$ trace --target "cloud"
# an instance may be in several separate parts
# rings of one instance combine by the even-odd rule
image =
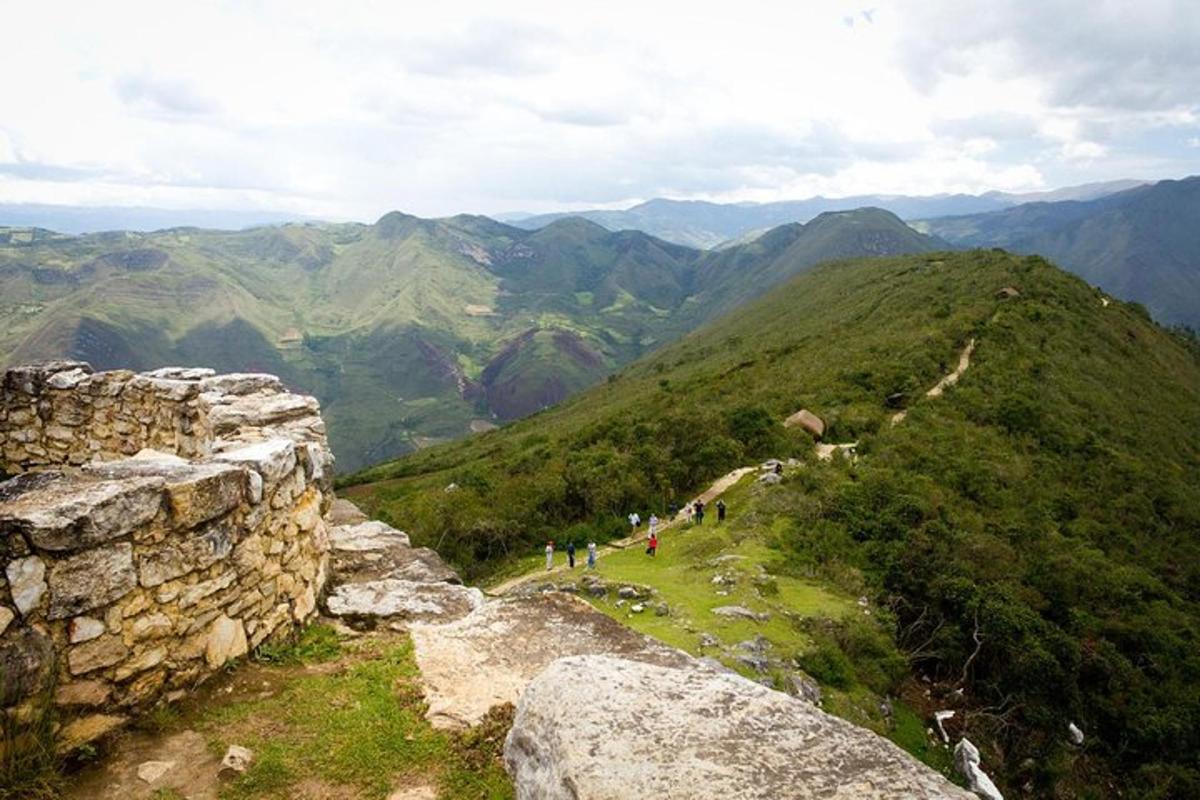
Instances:
[[[188,81],[157,77],[148,74],[122,75],[115,82],[116,93],[124,102],[139,110],[153,114],[175,117],[205,116],[217,113],[220,107],[215,101],[205,96],[198,88]]]
[[[92,5],[45,0],[11,9],[5,22],[16,34],[0,50],[0,73],[22,77],[6,83],[0,118],[0,199],[286,209],[311,215],[374,219],[392,208],[428,215],[634,202],[657,195],[728,200],[768,200],[823,195],[1034,189],[1122,177],[1168,177],[1200,171],[1197,148],[1186,143],[1200,128],[1197,16],[1183,2],[1149,0],[1137,8],[1061,0],[988,6],[836,0],[819,4],[685,2],[568,4],[546,0],[407,5],[348,0],[334,14],[314,0],[184,4],[167,17],[151,0],[122,0]]]

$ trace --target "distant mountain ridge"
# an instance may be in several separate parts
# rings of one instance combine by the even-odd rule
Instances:
[[[277,211],[234,210],[228,209],[174,209],[134,206],[77,206],[24,203],[0,203],[0,226],[39,228],[66,234],[81,234],[121,230],[145,232],[182,227],[192,227],[227,230],[239,230],[257,226],[310,221],[314,218],[307,215]]]
[[[913,225],[961,247],[1001,247],[1021,253],[1043,255],[1118,297],[1142,303],[1161,322],[1200,327],[1200,175],[1179,180],[1166,180],[1086,201],[1035,202],[996,212],[915,221]]]
[[[222,371],[267,371],[321,400],[341,469],[353,469],[551,406],[659,345],[685,333],[719,313],[818,263],[833,258],[923,252],[943,246],[884,211],[864,210],[825,215],[805,225],[791,225],[744,245],[710,253],[670,243],[638,231],[613,232],[582,218],[564,219],[531,231],[473,215],[427,220],[396,211],[370,225],[312,223],[229,231],[177,228],[149,233],[124,231],[74,236],[27,228],[0,228],[0,364],[67,356],[89,361],[97,368],[148,369],[175,363],[206,364]]]
[[[640,230],[668,241],[700,248],[712,248],[750,233],[793,222],[806,222],[825,212],[850,210],[865,207],[879,207],[905,219],[981,213],[1005,209],[1026,202],[1060,200],[1089,200],[1142,185],[1145,181],[1119,180],[1064,188],[1043,192],[1017,194],[994,191],[979,195],[951,194],[924,196],[887,195],[866,195],[837,198],[816,197],[793,201],[730,204],[657,198],[622,210],[590,210],[524,216],[516,215],[506,216],[506,221],[515,226],[534,229],[566,217],[583,217],[611,230]]]

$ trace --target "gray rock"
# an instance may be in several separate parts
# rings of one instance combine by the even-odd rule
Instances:
[[[221,520],[194,531],[178,542],[165,543],[141,556],[138,565],[139,582],[143,587],[152,588],[172,579],[209,566],[229,556],[233,547],[234,528],[228,520]]]
[[[619,588],[617,593],[619,598],[628,600],[629,599],[638,599],[641,595],[636,587],[628,586],[623,586]]]
[[[770,486],[780,484],[783,480],[782,476],[773,472],[762,474],[758,479],[759,483]]]
[[[956,767],[966,780],[971,791],[985,800],[1003,800],[1003,796],[990,778],[980,767],[981,757],[977,748],[968,739],[964,738],[954,747],[954,759]]]
[[[255,470],[267,484],[275,484],[294,470],[296,465],[295,443],[290,439],[275,438],[219,453],[213,456],[213,460],[242,466]]]
[[[654,607],[654,611],[656,616],[668,616],[670,612],[669,604],[663,603],[657,603]]]
[[[51,568],[49,574],[50,604],[49,619],[61,619],[105,606],[124,596],[136,586],[137,580],[133,564],[131,543],[123,542],[89,550],[57,562]]]
[[[6,574],[13,601],[22,616],[27,616],[38,608],[47,588],[44,563],[38,556],[29,556],[24,558],[13,560],[6,566]]]
[[[588,584],[586,588],[587,592],[592,596],[598,598],[604,598],[607,594],[607,588],[605,584],[593,582]]]
[[[645,610],[645,606],[640,603],[636,603],[630,606],[630,611],[633,613],[641,613]]]
[[[761,613],[756,613],[749,609],[742,606],[723,606],[712,609],[712,613],[719,616],[731,618],[738,618],[756,621],[765,621],[770,618],[770,614],[765,612]]]
[[[334,527],[329,530],[331,545],[334,550],[349,551],[381,551],[394,547],[410,547],[410,540],[407,534],[397,530],[380,521],[364,521],[359,523]]]
[[[747,679],[690,660],[681,667],[654,665],[605,655],[564,658],[553,663],[524,689],[505,747],[505,763],[520,800],[575,800],[579,798],[612,798],[732,800],[834,798],[950,798],[966,800],[971,796],[882,737]],[[615,736],[612,731],[637,731],[637,736]]]
[[[244,626],[241,620],[234,619],[222,614],[213,623],[206,638],[205,649],[205,659],[210,667],[215,668],[222,666],[231,659],[240,657],[248,652],[248,644]]]
[[[175,767],[175,761],[147,761],[138,765],[136,772],[138,778],[148,784],[152,784],[159,780],[165,774]]]
[[[748,654],[741,654],[736,657],[738,662],[752,669],[759,674],[766,674],[770,669],[770,662],[766,657],[758,655]]]
[[[424,583],[395,579],[385,579],[361,583],[337,585],[326,601],[326,608],[332,616],[355,618],[383,618],[398,617],[403,619],[447,621],[464,617],[479,607],[483,601],[482,593],[478,589],[445,583]]]
[[[719,648],[721,645],[721,641],[716,637],[708,633],[703,633],[700,637],[700,646],[703,648]]]
[[[78,477],[50,481],[38,488],[21,494],[11,501],[0,503],[0,535],[24,534],[36,546],[45,550],[66,551],[84,548],[120,537],[151,521],[161,508],[165,481],[160,477],[142,477],[118,480],[100,480]]]
[[[85,642],[97,638],[105,632],[106,626],[102,620],[81,616],[71,620],[68,627],[69,633],[69,641],[73,644]]]
[[[220,463],[192,464],[172,455],[143,451],[134,458],[85,466],[84,473],[107,479],[122,479],[134,477],[161,477],[165,484],[168,510],[179,527],[190,528],[229,512],[246,498],[248,489],[248,470],[237,466]]]
[[[0,704],[4,708],[15,705],[44,689],[54,666],[54,653],[52,641],[40,631],[27,627],[17,629],[9,633],[0,644]]]
[[[216,371],[210,368],[190,367],[163,367],[156,370],[140,373],[146,377],[185,381],[197,381],[214,376]]]
[[[809,676],[803,673],[789,675],[787,688],[792,695],[815,706],[820,706],[822,702],[822,691],[818,683]]]
[[[273,375],[262,373],[230,373],[207,377],[200,381],[200,390],[205,393],[214,393],[224,395],[239,396],[262,392],[281,392],[285,390],[279,378]]]
[[[245,772],[254,761],[254,754],[250,749],[237,745],[230,745],[223,757],[218,775],[223,779],[233,779]]]
[[[1068,734],[1071,744],[1078,747],[1083,745],[1085,738],[1083,731],[1072,721],[1068,726]]]
[[[806,409],[802,409],[788,417],[784,423],[785,427],[792,427],[799,426],[806,430],[816,438],[820,438],[825,433],[825,424],[818,416]]]
[[[233,402],[216,405],[209,409],[209,423],[217,435],[227,435],[241,429],[276,425],[300,418],[319,415],[319,405],[315,398],[285,393],[271,395],[256,394],[233,398]]]

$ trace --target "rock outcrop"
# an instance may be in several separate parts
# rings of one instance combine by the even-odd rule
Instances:
[[[823,420],[815,414],[805,408],[789,416],[784,423],[785,427],[793,427],[797,426],[801,427],[810,433],[813,437],[818,439],[824,435],[825,429],[825,424]]]
[[[518,800],[599,800],[688,798],[692,800],[745,800],[910,798],[967,800],[973,796],[918,762],[889,741],[805,703],[731,673],[690,659],[683,664],[663,665],[608,656],[561,658],[535,678],[523,692],[505,748],[505,763],[515,782]]]
[[[233,658],[311,618],[327,574],[328,538],[323,516],[332,500],[332,460],[315,400],[289,394],[272,375],[217,375],[202,369],[165,369],[138,375],[127,371],[97,372],[80,362],[54,362],[7,370],[0,386],[0,470],[14,477],[0,484],[0,669],[4,707],[20,706],[52,684],[63,724],[59,740],[69,748],[106,733],[165,697],[178,697]]]

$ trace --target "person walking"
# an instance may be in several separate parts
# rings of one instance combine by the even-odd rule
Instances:
[[[716,504],[717,512],[717,518],[718,524],[723,523],[726,517],[726,506],[723,500],[719,499]]]
[[[588,569],[595,569],[597,554],[597,547],[595,541],[590,541],[587,546],[587,563]]]
[[[546,562],[546,571],[552,570],[553,564],[554,544],[552,540],[547,543],[545,548]]]
[[[635,534],[639,525],[640,525],[641,519],[637,512],[631,512],[628,516],[628,520],[631,526],[632,532]]]
[[[658,540],[656,534],[651,534],[649,538],[646,553],[652,557],[656,555],[658,544]]]
[[[568,559],[568,564],[570,569],[574,569],[575,563],[575,556],[576,550],[574,542],[570,541],[567,546],[566,550]]]
[[[702,525],[704,516],[704,503],[701,501],[696,501],[695,506],[696,525]]]
[[[648,521],[649,533],[652,535],[656,534],[659,523],[659,519],[656,515],[652,513]]]
[[[685,508],[686,518],[687,522],[689,525],[693,523],[694,519],[695,508],[694,504],[689,503]]]

